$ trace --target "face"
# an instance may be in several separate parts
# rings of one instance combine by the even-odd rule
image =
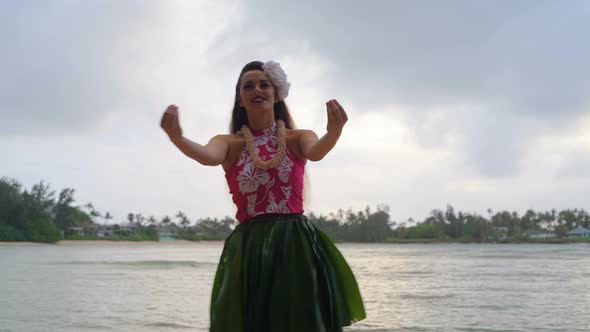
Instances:
[[[252,70],[244,73],[240,83],[240,96],[239,105],[251,111],[256,110],[265,110],[269,109],[272,110],[276,99],[276,95],[275,90],[270,81],[264,73],[264,72],[257,70]]]

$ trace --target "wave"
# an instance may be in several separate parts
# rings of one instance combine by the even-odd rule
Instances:
[[[193,329],[196,327],[192,326],[188,326],[174,323],[157,322],[155,323],[149,323],[142,325],[146,327],[164,328],[183,329]]]
[[[141,261],[78,261],[60,262],[56,264],[90,265],[103,265],[108,266],[131,267],[135,267],[164,268],[187,267],[194,267],[213,266],[217,264],[209,262],[187,261],[179,261],[157,260],[145,260]]]
[[[402,294],[401,293],[400,298],[405,299],[415,299],[428,300],[443,299],[452,298],[456,296],[455,294],[443,294],[439,295],[429,294]]]

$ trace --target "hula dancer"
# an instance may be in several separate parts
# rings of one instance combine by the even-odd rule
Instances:
[[[342,331],[342,327],[365,318],[365,311],[356,281],[344,258],[327,236],[316,228],[303,214],[303,199],[304,167],[307,160],[319,161],[335,146],[347,121],[347,114],[336,100],[326,102],[328,122],[326,134],[320,139],[312,130],[295,129],[285,101],[290,85],[279,63],[253,61],[243,68],[236,84],[235,99],[230,127],[231,134],[215,136],[204,146],[191,141],[184,137],[180,126],[177,105],[169,106],[162,117],[161,126],[175,145],[186,155],[204,165],[223,166],[232,198],[237,207],[236,218],[240,223],[226,240],[215,277],[210,307],[210,332],[327,332]]]

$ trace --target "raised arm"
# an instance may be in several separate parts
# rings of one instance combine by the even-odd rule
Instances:
[[[318,161],[324,158],[327,154],[336,144],[342,132],[344,126],[348,119],[347,115],[342,106],[334,99],[326,102],[328,121],[327,128],[327,132],[323,137],[318,139],[318,136],[313,131],[309,130],[302,133],[299,139],[299,143],[304,157],[309,160],[314,161]]]
[[[220,135],[214,137],[204,146],[188,139],[184,137],[179,122],[178,106],[170,105],[166,110],[161,119],[161,127],[166,133],[175,146],[183,153],[190,158],[195,160],[203,165],[212,166],[216,166],[222,164],[225,160],[229,149],[229,145],[225,139]]]

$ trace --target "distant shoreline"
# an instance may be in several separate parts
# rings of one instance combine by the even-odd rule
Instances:
[[[129,241],[95,240],[61,240],[55,243],[46,243],[26,241],[20,241],[6,242],[0,241],[0,246],[5,245],[67,245],[75,245],[98,244],[110,245],[113,244],[139,244],[137,245],[146,244],[171,245],[172,244],[188,244],[201,243],[194,241],[179,240],[171,241]],[[214,242],[223,242],[221,241],[200,241],[208,243]]]
[[[440,239],[391,239],[383,243],[400,244],[436,244],[443,243],[466,244],[562,244],[585,243],[590,243],[590,238],[548,238],[546,239],[512,239],[500,241],[488,241],[484,242],[470,241],[456,241]]]
[[[493,242],[449,241],[437,239],[416,239],[392,240],[381,242],[343,242],[335,241],[336,244],[351,243],[361,243],[392,244],[500,244],[562,244],[585,243],[590,243],[590,238],[560,239],[513,240]],[[191,241],[185,240],[163,241],[154,241],[144,240],[140,241],[116,240],[61,240],[55,243],[48,243],[25,241],[16,241],[10,242],[4,241],[0,241],[0,246],[21,245],[66,245],[66,246],[95,244],[106,245],[118,244],[133,245],[151,244],[166,245],[191,244],[200,243],[223,243],[223,240],[211,240]]]

